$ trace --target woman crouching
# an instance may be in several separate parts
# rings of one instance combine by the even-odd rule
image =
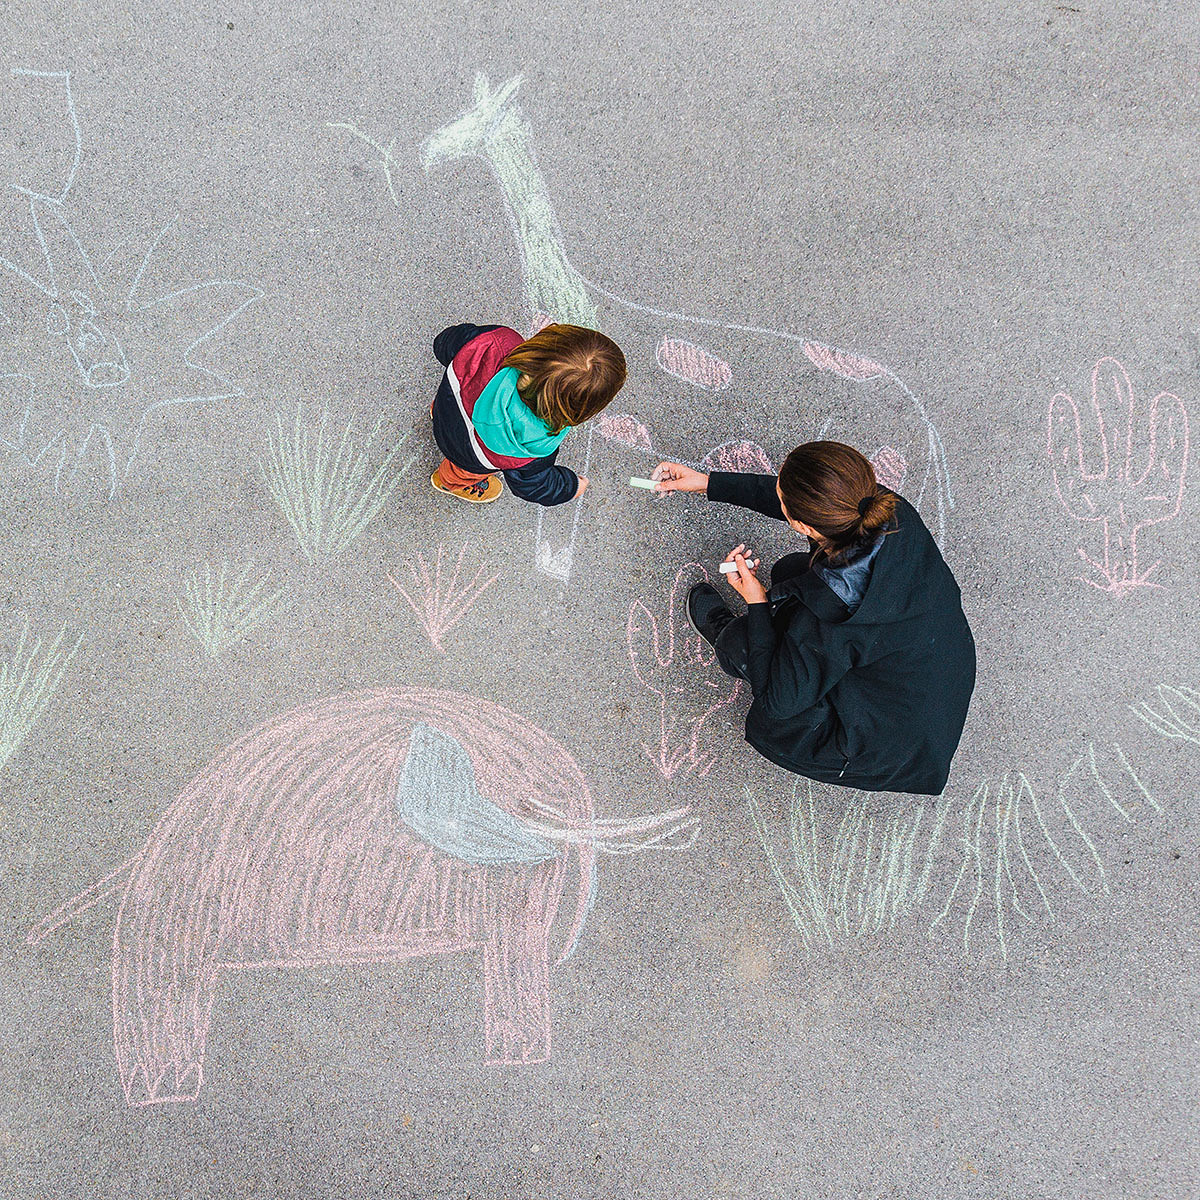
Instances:
[[[797,447],[787,458],[777,476],[722,472],[704,474],[676,463],[661,463],[655,474],[658,492],[705,492],[710,500],[736,504],[787,523],[811,542],[808,551],[786,555],[772,568],[768,592],[742,544],[728,556],[738,569],[725,577],[747,603],[747,614],[735,617],[712,585],[697,584],[688,595],[688,616],[698,633],[713,645],[723,670],[750,683],[754,699],[746,722],[746,738],[765,758],[801,776],[863,790],[941,794],[963,729],[975,679],[975,646],[955,579],[916,510],[901,497],[877,484],[871,462],[853,447],[822,440]]]

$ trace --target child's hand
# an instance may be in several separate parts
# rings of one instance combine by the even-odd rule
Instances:
[[[706,491],[709,479],[708,475],[681,464],[669,462],[662,462],[649,477],[658,484],[654,493],[661,495],[676,491],[702,493]]]
[[[747,550],[744,544],[740,544],[730,552],[725,561],[736,563],[738,571],[725,576],[729,583],[748,604],[766,603],[768,594],[755,574],[758,562],[746,558]]]
[[[579,476],[579,486],[574,498],[577,499],[581,498],[589,485],[589,480],[585,477]]]

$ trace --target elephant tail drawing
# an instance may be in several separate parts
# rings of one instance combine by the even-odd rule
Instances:
[[[131,873],[143,854],[139,851],[97,882],[72,898],[46,917],[26,935],[26,942],[31,945],[37,945],[51,933],[127,887]]]

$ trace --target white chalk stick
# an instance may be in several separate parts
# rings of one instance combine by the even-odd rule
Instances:
[[[738,572],[738,565],[734,562],[721,562],[719,569],[721,574],[733,574]],[[746,559],[747,566],[753,568],[757,566],[756,560]]]
[[[647,490],[653,490],[657,485],[657,481],[636,477],[631,477],[629,481],[630,486]]]

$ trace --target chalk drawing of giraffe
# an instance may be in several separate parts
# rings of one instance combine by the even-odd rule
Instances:
[[[834,414],[812,426],[810,437],[836,437],[860,445],[870,440],[881,481],[899,490],[919,509],[937,538],[943,538],[953,502],[943,443],[922,402],[896,374],[870,356],[845,351],[798,332],[687,315],[629,300],[594,283],[576,270],[568,257],[548,189],[535,157],[533,128],[514,98],[523,79],[518,75],[493,90],[485,74],[476,75],[471,107],[427,138],[421,150],[424,170],[462,158],[481,158],[490,167],[499,187],[520,253],[524,289],[533,329],[552,319],[611,331],[616,309],[642,314],[654,322],[653,332],[636,333],[666,375],[707,391],[727,388],[732,374],[723,359],[689,340],[664,332],[663,325],[707,328],[737,346],[738,338],[770,339],[802,354],[797,370],[827,372],[863,391],[853,405],[856,427]],[[571,576],[583,507],[575,503],[569,516],[555,510],[539,510],[535,563],[539,570],[564,582]],[[349,123],[329,123],[347,131],[374,151],[394,202],[398,202],[393,175],[400,172],[393,141],[385,147]],[[584,468],[586,474],[593,452],[594,426],[588,428]],[[632,346],[623,329],[618,338],[633,366]]]

